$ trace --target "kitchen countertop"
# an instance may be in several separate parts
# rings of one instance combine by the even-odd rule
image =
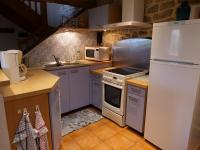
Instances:
[[[92,70],[91,69],[90,73],[100,75],[102,75],[104,71],[115,68],[113,67],[106,67],[108,68],[104,68]]]
[[[27,79],[16,84],[11,84],[6,86],[0,87],[0,93],[3,97],[6,103],[6,101],[14,100],[37,95],[48,93],[55,87],[59,80],[59,77],[42,70],[29,70],[26,76],[27,76]]]
[[[143,88],[148,88],[149,83],[148,78],[149,80],[149,76],[147,75],[139,77],[138,77],[127,80],[127,84],[133,85],[136,86]]]
[[[113,62],[109,61],[101,61],[103,62],[98,61],[84,60],[78,60],[79,63],[89,65],[97,65],[106,64],[110,64]]]
[[[74,68],[88,66],[101,65],[105,64],[109,64],[113,63],[110,61],[106,61],[100,62],[96,61],[84,60],[77,60],[76,63],[78,64],[72,64],[74,63],[70,64],[61,66],[51,67],[45,67],[43,66],[39,67],[35,67],[29,68],[29,70],[42,69],[48,71],[59,70],[59,69]]]
[[[10,85],[10,81],[8,77],[6,76],[2,70],[0,70],[0,87],[3,86]]]

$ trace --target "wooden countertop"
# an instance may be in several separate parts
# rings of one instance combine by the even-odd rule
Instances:
[[[84,60],[78,60],[79,63],[87,65],[95,65],[106,64],[110,64],[113,62],[109,61],[101,61],[103,62],[98,61]]]
[[[127,80],[127,84],[133,85],[136,86],[143,88],[148,88],[149,82],[148,81],[148,77],[150,76],[146,75],[144,76],[143,76],[131,79]]]
[[[52,67],[45,67],[44,65],[42,66],[34,67],[30,67],[29,70],[36,70],[34,69],[38,70],[39,69],[48,71],[57,70],[70,68],[74,68],[88,66],[92,66],[99,65],[108,64],[112,65],[112,61],[101,61],[103,62],[98,61],[84,60],[77,60],[77,64],[73,64],[73,62],[71,65],[67,65]]]
[[[3,86],[10,85],[10,81],[8,77],[6,76],[2,70],[0,70],[0,87]]]
[[[115,68],[113,67],[106,67],[108,68],[104,68],[92,70],[91,69],[90,73],[100,75],[102,75],[104,71]]]
[[[6,101],[15,100],[21,98],[23,98],[38,95],[46,93],[48,93],[55,87],[59,80],[59,77],[42,70],[29,70],[27,74],[27,79],[16,84],[12,84],[7,86],[1,87],[0,88],[0,94],[4,97],[5,103]]]

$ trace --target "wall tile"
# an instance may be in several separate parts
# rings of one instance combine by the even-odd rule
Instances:
[[[64,32],[59,31],[49,37],[34,48],[26,55],[25,54],[25,58],[29,63],[29,67],[34,67],[43,65],[44,63],[54,61],[52,54],[58,57],[62,60],[69,60],[72,58],[80,51],[81,56],[81,60],[84,56],[84,50],[85,46],[96,46],[97,43],[96,38],[96,33],[94,32],[81,33],[75,32]]]

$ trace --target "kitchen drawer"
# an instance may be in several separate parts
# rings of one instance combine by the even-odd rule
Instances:
[[[128,93],[130,93],[136,95],[145,97],[145,91],[146,93],[145,89],[140,88],[135,86],[129,85],[128,86]]]

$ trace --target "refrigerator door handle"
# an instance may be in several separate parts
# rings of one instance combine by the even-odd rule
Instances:
[[[192,62],[186,62],[182,61],[184,62],[178,61],[167,60],[161,59],[151,59],[152,61],[156,61],[168,63],[174,63],[186,65],[200,65]]]

